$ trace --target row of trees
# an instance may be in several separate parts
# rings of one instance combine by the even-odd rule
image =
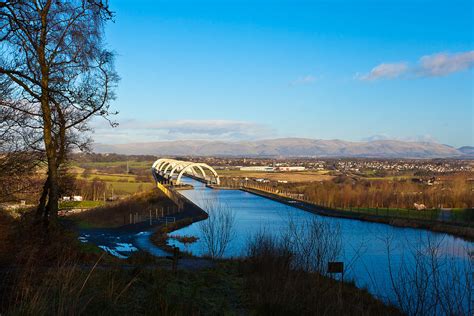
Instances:
[[[330,181],[295,183],[261,183],[244,181],[227,177],[221,178],[222,186],[237,187],[249,184],[267,190],[282,192],[294,196],[300,196],[317,204],[331,207],[342,208],[358,207],[363,208],[402,208],[409,209],[413,208],[415,203],[422,204],[429,208],[447,207],[452,208],[472,208],[474,204],[474,197],[473,193],[474,184],[469,178],[469,174],[458,174],[448,180],[430,185],[423,183],[416,183],[406,179],[390,180],[369,180],[348,178],[336,178]]]
[[[333,207],[359,207],[380,208],[384,207],[395,208],[413,208],[414,203],[422,203],[431,208],[443,207],[462,208],[471,208],[474,204],[471,185],[464,176],[457,176],[453,180],[429,186],[425,184],[414,183],[408,180],[390,181],[385,180],[375,181],[362,180],[360,181],[346,181],[339,183],[332,181],[307,183],[303,185],[280,185],[281,190],[297,193],[302,193],[306,198],[319,204],[327,205]]]
[[[109,111],[110,101],[114,99],[114,89],[118,80],[114,67],[114,55],[105,48],[102,38],[104,25],[113,17],[106,0],[34,0],[28,1],[12,0],[0,1],[0,122],[0,136],[1,164],[6,166],[12,177],[20,177],[25,170],[31,173],[31,168],[39,165],[48,167],[38,204],[37,215],[45,223],[57,214],[61,179],[61,170],[68,158],[69,153],[75,148],[86,149],[89,141],[85,133],[89,128],[88,121],[96,115],[107,119],[114,113]],[[18,160],[18,154],[25,160]]]

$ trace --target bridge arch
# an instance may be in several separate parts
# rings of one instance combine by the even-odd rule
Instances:
[[[178,172],[179,172],[188,167],[189,166],[191,166],[190,171],[194,173],[192,174],[195,175],[194,167],[195,168],[197,168],[200,172],[202,176],[203,179],[206,179],[206,174],[202,166],[199,164],[191,162],[184,162],[184,161],[178,164],[171,170],[169,175],[170,179],[173,177],[175,171]]]
[[[161,180],[165,182],[171,182],[177,185],[181,184],[181,179],[184,174],[190,174],[207,182],[219,185],[220,181],[219,177],[216,171],[210,166],[204,163],[176,160],[177,159],[160,158],[153,163],[152,168],[152,172],[153,176],[157,182]],[[177,177],[175,181],[173,181],[173,178],[176,173]]]
[[[220,185],[220,180],[218,175],[216,171],[210,166],[204,163],[192,163],[183,168],[179,174],[177,178],[177,182],[179,185],[182,175],[189,169],[195,167],[201,168],[201,169],[205,168],[209,170],[212,174],[214,177],[215,184]],[[207,180],[206,178],[203,179]]]

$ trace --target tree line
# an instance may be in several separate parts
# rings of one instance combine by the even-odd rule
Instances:
[[[302,194],[308,199],[318,204],[334,207],[350,208],[351,207],[374,208],[401,208],[410,209],[414,207],[414,203],[421,203],[425,205],[429,208],[438,208],[442,207],[453,208],[472,208],[474,204],[474,197],[472,193],[472,185],[468,180],[466,175],[456,175],[451,180],[431,185],[420,183],[415,183],[409,180],[403,179],[394,181],[384,180],[359,180],[355,181],[350,178],[340,181],[311,182],[302,184],[278,185],[280,189],[288,192]]]

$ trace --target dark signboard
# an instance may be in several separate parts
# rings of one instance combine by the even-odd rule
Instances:
[[[342,262],[328,262],[328,267],[327,272],[330,273],[343,273],[344,267],[344,263]]]

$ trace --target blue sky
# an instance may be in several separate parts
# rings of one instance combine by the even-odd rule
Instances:
[[[284,137],[302,137],[356,141],[382,138],[436,141],[454,146],[473,145],[474,99],[474,6],[471,1],[377,0],[370,1],[342,0],[320,1],[170,1],[110,0],[110,4],[116,13],[115,22],[107,27],[106,40],[109,47],[117,53],[116,65],[121,78],[113,108],[120,112],[116,119],[121,125],[113,130],[102,121],[93,122],[96,129],[94,137],[97,142],[125,143],[183,139],[244,140]]]

